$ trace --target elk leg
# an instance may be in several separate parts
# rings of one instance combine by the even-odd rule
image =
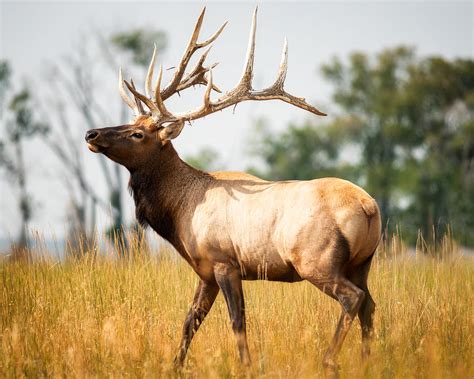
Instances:
[[[354,271],[353,271],[349,277],[351,281],[365,292],[365,297],[358,312],[358,315],[361,327],[362,335],[362,358],[365,359],[370,355],[370,343],[373,332],[373,314],[374,314],[376,305],[371,295],[367,285],[367,280],[372,258],[371,257]]]
[[[244,300],[242,286],[240,271],[235,268],[222,265],[217,265],[214,272],[216,280],[223,293],[228,309],[232,324],[232,328],[236,338],[241,362],[246,366],[250,365],[250,357],[246,335],[246,326]]]
[[[373,332],[373,315],[375,311],[375,303],[372,298],[368,289],[365,289],[365,297],[358,312],[358,316],[360,321],[362,333],[362,358],[365,359],[370,355],[370,344]]]
[[[179,352],[175,359],[175,364],[178,366],[182,366],[186,356],[188,348],[195,333],[196,333],[204,319],[210,310],[219,291],[218,283],[206,282],[201,280],[197,287],[192,305],[188,313],[183,326],[182,337]]]
[[[336,330],[335,334],[329,347],[323,358],[323,366],[330,374],[334,374],[338,367],[335,360],[342,346],[344,340],[355,316],[356,316],[365,297],[364,291],[359,288],[346,278],[340,277],[333,280],[321,282],[319,281],[309,280],[324,292],[330,296],[338,300],[342,307],[342,312]]]

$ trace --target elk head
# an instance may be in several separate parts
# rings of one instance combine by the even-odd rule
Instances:
[[[132,170],[152,157],[156,159],[159,152],[170,140],[179,136],[186,122],[190,122],[244,101],[281,100],[320,116],[327,115],[305,102],[304,98],[295,97],[284,90],[284,82],[287,70],[287,43],[285,39],[279,70],[274,84],[264,90],[253,90],[252,84],[255,43],[257,7],[254,11],[246,59],[242,75],[236,87],[215,100],[211,100],[211,91],[222,92],[213,84],[212,70],[218,63],[205,67],[204,63],[212,44],[222,32],[227,23],[223,24],[210,38],[202,42],[197,42],[205,13],[205,7],[200,14],[189,42],[171,81],[165,88],[161,90],[162,67],[160,66],[154,91],[152,85],[156,54],[156,45],[152,56],[145,82],[145,94],[138,92],[133,82],[124,80],[120,69],[119,74],[119,91],[122,98],[128,106],[134,110],[136,118],[133,124],[107,128],[89,130],[86,135],[86,140],[91,151],[101,153]],[[202,105],[196,109],[185,113],[172,113],[166,107],[164,102],[173,95],[194,85],[202,85],[206,86]],[[207,47],[192,70],[185,74],[188,63],[195,52],[203,47]],[[133,100],[128,96],[125,85],[133,96]]]

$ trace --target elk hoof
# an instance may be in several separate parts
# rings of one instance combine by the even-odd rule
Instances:
[[[173,362],[173,366],[176,371],[180,371],[183,368],[184,364],[184,359],[178,355],[174,358]]]
[[[363,362],[364,362],[369,358],[371,351],[370,347],[368,346],[363,346],[361,352],[361,357]]]
[[[244,356],[241,360],[242,365],[246,368],[252,367],[251,366],[251,361],[249,356]]]
[[[340,366],[331,358],[325,358],[323,361],[323,365],[325,373],[327,378],[336,379],[340,378],[339,377],[339,372]]]

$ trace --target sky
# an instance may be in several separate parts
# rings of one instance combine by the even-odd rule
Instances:
[[[330,115],[336,110],[331,100],[331,88],[322,78],[319,67],[335,56],[344,58],[354,50],[374,54],[385,48],[403,44],[415,47],[419,56],[438,55],[448,58],[474,57],[474,2],[436,1],[363,2],[357,1],[307,2],[263,2],[258,2],[257,42],[254,75],[254,88],[262,88],[272,83],[277,72],[284,38],[289,40],[289,67],[285,87],[292,94],[304,97],[312,104]],[[214,81],[222,90],[230,90],[238,81],[243,66],[252,12],[257,2],[164,2],[90,1],[84,2],[0,1],[0,59],[8,60],[14,71],[16,87],[25,82],[38,94],[46,84],[45,68],[52,63],[64,63],[64,57],[72,53],[81,40],[97,33],[107,36],[116,31],[147,27],[159,28],[167,33],[168,47],[159,58],[164,67],[174,66],[179,60],[200,11],[205,4],[207,9],[201,36],[205,39],[227,20],[229,24],[212,48],[208,62],[221,62],[213,72]],[[255,158],[249,155],[248,145],[252,138],[255,120],[263,117],[275,132],[282,131],[290,121],[297,122],[313,118],[316,123],[324,120],[282,102],[241,103],[233,114],[231,109],[207,117],[186,128],[174,143],[179,154],[184,157],[194,154],[207,145],[219,152],[221,161],[228,170],[243,170],[254,163]],[[49,235],[61,236],[64,232],[67,195],[61,185],[61,173],[58,162],[40,142],[28,143],[26,160],[29,171],[30,191],[34,198],[35,216],[31,227]],[[0,238],[14,237],[18,231],[19,219],[11,183],[2,171],[0,179]],[[95,155],[88,152],[83,137],[86,127],[78,122],[77,138],[86,159],[88,174],[98,191],[104,193],[105,186]],[[104,75],[99,84],[110,89],[110,110],[109,119],[119,121],[116,104],[119,100],[115,77]],[[172,104],[172,109],[182,111],[190,109],[201,102],[201,92],[190,92]],[[130,221],[135,210],[132,201],[126,193],[126,214]],[[107,214],[100,214],[98,220],[99,228],[108,222]],[[145,78],[136,78],[135,82],[142,82]]]

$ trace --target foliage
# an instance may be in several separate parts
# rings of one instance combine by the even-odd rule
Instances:
[[[395,205],[394,193],[398,184],[398,179],[402,173],[396,162],[401,150],[412,142],[414,129],[412,124],[406,121],[405,110],[400,105],[404,96],[403,83],[408,66],[413,64],[414,55],[412,50],[404,47],[386,50],[379,54],[373,63],[365,53],[354,53],[349,57],[349,62],[346,66],[337,58],[322,68],[323,73],[327,79],[335,85],[334,100],[342,109],[342,118],[349,114],[357,123],[355,127],[358,131],[353,141],[361,146],[361,163],[366,171],[365,186],[368,191],[376,195],[380,207],[385,219],[392,215]]]
[[[362,53],[353,53],[346,65],[336,58],[330,64],[323,66],[323,74],[335,85],[334,100],[341,108],[340,118],[357,118],[359,134],[354,142],[360,146],[362,154],[359,164],[365,173],[365,188],[378,199],[384,218],[404,225],[413,232],[420,227],[425,235],[433,228],[439,229],[450,223],[459,237],[466,243],[473,244],[469,231],[474,228],[474,169],[472,162],[474,155],[474,136],[471,129],[474,119],[474,61],[461,59],[451,61],[438,57],[416,58],[413,48],[400,47],[382,51],[374,60]],[[408,206],[405,210],[399,205],[402,198],[408,201]]]
[[[11,69],[7,61],[0,61],[0,117],[2,117],[5,97],[7,90],[10,84],[11,73]]]
[[[144,256],[126,261],[79,253],[75,254],[84,258],[62,262],[42,261],[29,265],[0,263],[0,332],[2,336],[0,347],[0,377],[28,376],[95,377],[176,377],[172,360],[177,351],[182,327],[198,279],[186,263],[164,252],[159,258]],[[456,256],[456,248],[451,248],[443,260],[408,255],[403,249],[396,248],[388,251],[381,250],[373,262],[369,284],[377,306],[375,317],[375,332],[371,356],[365,368],[360,359],[360,328],[356,319],[349,333],[339,357],[342,377],[448,377],[469,378],[474,374],[473,348],[472,297],[467,295],[473,289],[474,267],[472,259]],[[314,378],[324,376],[320,362],[336,327],[340,306],[307,282],[290,284],[255,281],[244,283],[250,349],[254,363],[248,376],[269,378],[280,377]],[[237,349],[223,297],[219,295],[218,299],[193,341],[183,373],[183,377],[245,377],[239,366]]]
[[[263,168],[253,167],[249,170],[257,175],[276,180],[296,179],[300,180],[331,175],[337,170],[338,158],[340,154],[337,143],[338,139],[334,137],[336,129],[331,127],[322,127],[311,122],[307,121],[300,126],[290,124],[286,130],[280,134],[273,133],[264,120],[259,120],[255,126],[255,132],[250,143],[250,153],[259,158],[263,164]]]
[[[220,169],[221,165],[219,162],[219,156],[218,152],[214,149],[209,147],[203,147],[197,154],[190,156],[186,157],[186,162],[193,167],[205,171],[216,171]]]
[[[285,132],[275,135],[264,129],[259,130],[253,152],[265,162],[264,169],[259,171],[263,176],[274,179],[309,179],[327,175],[344,177],[361,185],[378,200],[385,224],[391,229],[399,224],[403,225],[407,237],[415,243],[418,228],[426,235],[434,230],[439,236],[450,223],[457,239],[468,245],[474,245],[474,140],[474,61],[465,59],[448,60],[438,57],[417,58],[413,49],[400,47],[386,50],[373,57],[363,53],[352,53],[346,63],[337,57],[322,67],[323,74],[334,86],[333,100],[339,108],[330,124],[318,125],[308,122],[296,126],[292,123]]]
[[[122,51],[130,53],[132,58],[133,62],[140,66],[147,67],[150,60],[151,49],[155,43],[158,52],[165,50],[167,41],[165,32],[158,30],[153,30],[149,31],[144,29],[136,29],[123,32],[119,32],[111,36],[110,40],[112,44]]]
[[[406,113],[414,127],[419,128],[421,136],[419,145],[423,152],[421,159],[415,160],[417,170],[415,178],[413,201],[408,212],[418,225],[423,225],[424,234],[434,225],[451,223],[457,236],[464,236],[466,243],[474,244],[472,232],[474,225],[474,104],[474,61],[458,59],[451,62],[437,57],[427,59],[410,69],[410,79],[406,86],[406,99],[404,103]]]
[[[5,85],[4,83],[8,83],[11,75],[11,69],[7,61],[0,61],[0,81],[2,89]]]
[[[34,108],[29,90],[24,87],[21,91],[14,95],[9,104],[9,109],[13,115],[12,123],[7,126],[7,139],[13,143],[17,143],[24,139],[30,138],[39,134],[48,134],[48,126],[41,122],[35,120]]]

